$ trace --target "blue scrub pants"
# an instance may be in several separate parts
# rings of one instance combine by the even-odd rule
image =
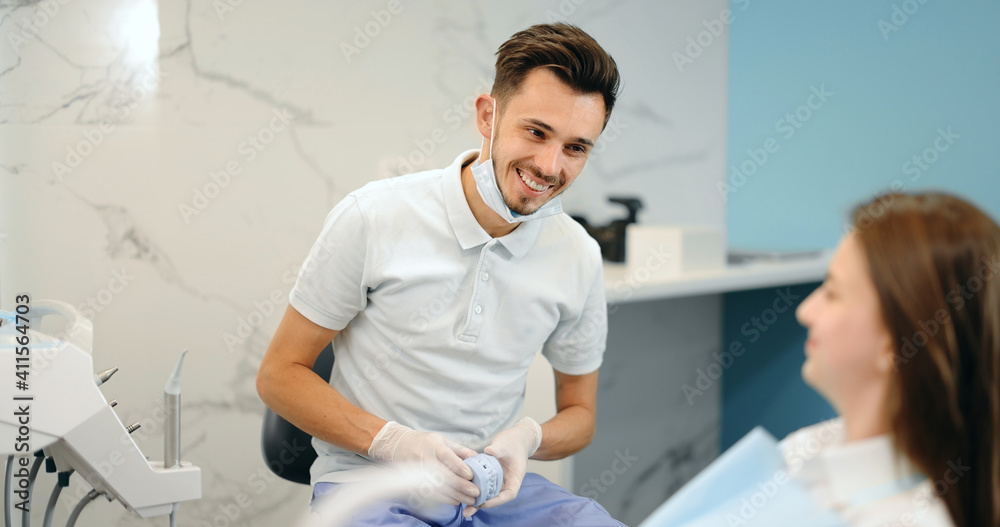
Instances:
[[[361,515],[354,516],[350,525],[358,527],[377,526],[432,526],[436,527],[471,526],[570,527],[626,527],[622,523],[612,518],[604,508],[592,499],[578,496],[534,473],[527,473],[515,500],[497,507],[479,510],[468,520],[462,516],[463,506],[450,506],[442,504],[416,512],[411,511],[405,499],[381,503]],[[339,484],[321,482],[316,484],[313,495],[313,500],[335,489]]]

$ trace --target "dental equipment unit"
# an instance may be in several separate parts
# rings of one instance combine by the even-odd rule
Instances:
[[[72,526],[86,505],[102,494],[109,501],[117,500],[127,509],[144,518],[169,514],[171,525],[176,525],[175,514],[180,502],[201,499],[201,469],[180,459],[180,372],[187,350],[183,352],[163,394],[166,407],[164,461],[149,461],[130,434],[139,427],[138,423],[126,426],[113,410],[116,400],[109,404],[99,388],[118,370],[114,368],[95,375],[92,356],[93,324],[68,303],[48,300],[31,301],[26,295],[17,295],[15,310],[0,312],[0,371],[5,372],[0,381],[0,453],[8,462],[3,488],[6,526],[10,526],[11,507],[22,511],[22,526],[29,526],[31,502],[40,502],[32,494],[32,487],[43,462],[47,472],[58,472],[58,481],[50,497],[45,513],[44,526],[49,527],[61,489],[69,485],[70,475],[77,474],[93,488],[73,510],[67,525]],[[58,338],[38,331],[42,317],[55,314],[67,319],[65,334]]]

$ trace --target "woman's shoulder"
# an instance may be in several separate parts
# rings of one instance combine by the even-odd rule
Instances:
[[[883,527],[896,526],[919,527],[955,527],[944,503],[935,493],[934,485],[930,480],[924,482],[909,490],[863,506],[849,509],[843,516],[851,527]]]
[[[888,492],[889,485],[878,485],[874,488],[867,488],[866,482],[858,479],[856,470],[844,468],[853,466],[858,470],[870,470],[874,482],[887,479],[879,475],[889,470],[885,464],[895,460],[892,448],[885,437],[859,443],[845,443],[844,425],[840,418],[805,427],[790,434],[779,443],[790,475],[808,488],[819,502],[838,511],[850,527],[954,527],[946,506],[934,490],[936,482],[920,478],[918,472],[910,478],[917,483],[904,490]],[[900,485],[900,481],[893,482],[893,488]]]

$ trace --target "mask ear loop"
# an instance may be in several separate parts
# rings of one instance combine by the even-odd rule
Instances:
[[[490,156],[489,161],[492,163],[494,155],[494,145],[495,131],[496,119],[497,107],[496,100],[497,99],[493,98],[493,110],[491,118],[491,126],[490,149]],[[495,163],[494,168],[495,170]]]

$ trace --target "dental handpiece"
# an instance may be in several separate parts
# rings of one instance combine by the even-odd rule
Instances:
[[[164,399],[166,419],[164,430],[165,436],[165,445],[164,468],[171,468],[180,466],[181,458],[180,445],[181,425],[180,421],[181,407],[181,371],[184,359],[188,351],[186,348],[182,353],[174,371],[167,382],[164,393]]]

